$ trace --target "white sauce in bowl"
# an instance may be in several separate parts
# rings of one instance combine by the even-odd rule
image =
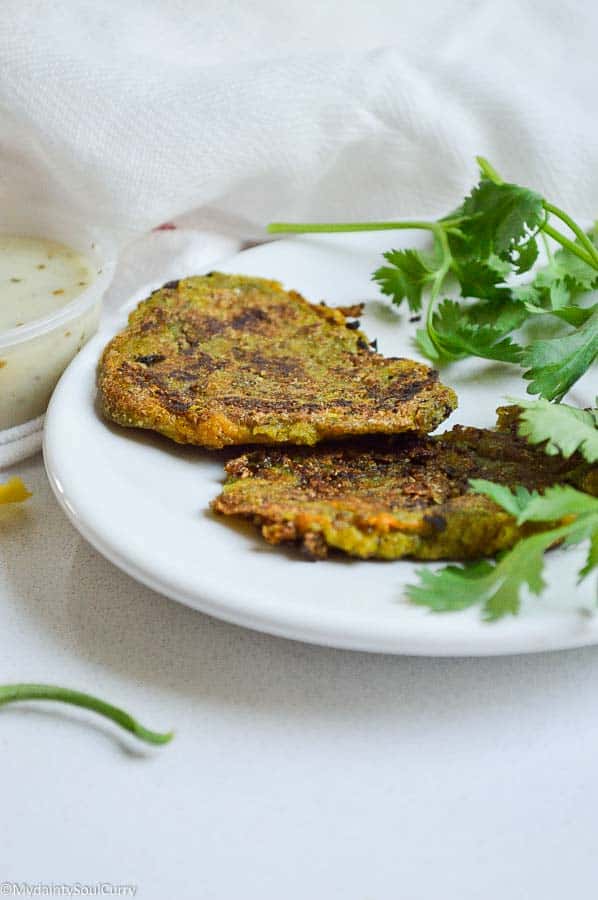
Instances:
[[[51,314],[80,294],[91,284],[95,275],[88,259],[73,249],[57,242],[40,238],[5,235],[0,234],[0,333],[32,322]]]
[[[110,280],[115,261],[105,257],[95,241],[74,236],[72,241],[88,248],[83,253],[64,243],[44,237],[0,233],[0,431],[22,424],[44,413],[53,390],[64,369],[97,328],[103,294]]]

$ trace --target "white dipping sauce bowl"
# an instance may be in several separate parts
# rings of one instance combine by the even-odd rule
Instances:
[[[33,321],[0,333],[0,421],[0,434],[37,418],[44,413],[55,385],[68,364],[97,329],[103,296],[112,280],[116,263],[116,246],[105,232],[70,221],[57,219],[55,214],[31,211],[27,214],[1,215],[0,232],[11,235],[42,238],[59,242],[72,248],[86,257],[94,276],[88,287],[71,300],[51,313]]]

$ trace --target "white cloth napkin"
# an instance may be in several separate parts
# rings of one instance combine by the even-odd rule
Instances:
[[[0,470],[11,466],[37,453],[41,448],[42,444],[44,415],[39,417],[24,424],[0,431]]]
[[[488,156],[506,179],[534,185],[553,200],[587,221],[598,216],[598,125],[595,79],[595,37],[598,32],[598,6],[559,0],[437,0],[429,3],[344,0],[246,0],[71,0],[52,4],[39,0],[4,0],[0,5],[0,210],[38,205],[109,230],[122,247],[128,245],[107,303],[112,308],[171,277],[191,273],[237,251],[243,240],[261,239],[268,220],[347,220],[430,216],[450,210],[474,182],[476,153]],[[28,434],[19,446],[5,436],[4,459],[29,451],[40,440]],[[171,219],[184,230],[139,236]]]
[[[429,3],[344,0],[201,0],[68,0],[59,4],[36,0],[4,0],[0,6],[0,181],[2,203],[47,202],[128,236],[193,211],[193,225],[251,238],[271,219],[387,218],[444,212],[457,202],[475,177],[474,154],[487,155],[507,179],[532,183],[582,217],[594,218],[598,212],[598,130],[596,125],[595,40],[598,29],[598,9],[594,4],[556,0],[436,0]]]

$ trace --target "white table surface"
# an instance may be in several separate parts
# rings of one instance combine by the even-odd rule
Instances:
[[[445,660],[368,655],[299,644],[224,624],[149,591],[108,563],[76,533],[54,500],[39,456],[0,475],[21,474],[34,495],[23,507],[0,508],[0,682],[44,681],[94,692],[130,711],[151,729],[176,729],[176,739],[165,748],[151,749],[89,713],[51,704],[26,704],[0,709],[0,897],[14,895],[12,884],[135,885],[141,900],[506,900],[594,899],[598,870],[595,837],[598,814],[598,648],[511,658]],[[160,283],[237,249],[229,243],[178,231],[150,234],[124,254],[106,305],[107,312],[140,289],[141,274]]]
[[[114,568],[80,538],[53,500],[39,456],[18,468],[35,495],[24,508],[3,509],[0,519],[0,652],[2,681],[39,680],[91,690],[128,709],[151,728],[176,728],[176,740],[162,749],[146,748],[90,714],[47,704],[12,706],[0,711],[1,783],[0,882],[136,884],[141,898],[299,900],[428,900],[593,898],[598,872],[595,835],[598,816],[598,648],[522,657],[449,660],[379,656],[308,646],[251,632],[209,618],[151,592]]]

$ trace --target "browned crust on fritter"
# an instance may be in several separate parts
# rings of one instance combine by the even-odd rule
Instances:
[[[297,293],[284,291],[279,283],[262,279],[213,273],[166,284],[130,314],[128,327],[108,344],[100,361],[98,383],[103,414],[121,425],[155,430],[178,442],[218,448],[233,444],[313,444],[321,440],[372,433],[430,432],[457,406],[455,392],[439,383],[437,373],[421,363],[399,358],[386,358],[374,351],[356,322],[348,322],[342,311],[310,303]],[[351,316],[362,307],[345,308]]]
[[[323,558],[331,546],[356,556],[394,559],[406,556],[424,559],[469,559],[496,553],[513,545],[522,535],[546,526],[517,526],[514,519],[487,497],[471,492],[470,478],[482,478],[511,486],[520,485],[539,491],[554,483],[569,481],[589,492],[598,492],[597,469],[579,460],[547,455],[513,433],[513,416],[503,415],[504,432],[457,426],[451,431],[436,437],[401,436],[395,439],[374,438],[351,445],[322,445],[311,450],[275,448],[255,451],[227,463],[227,485],[211,506],[218,513],[249,518],[259,525],[265,539],[271,543],[297,543],[312,557]]]

